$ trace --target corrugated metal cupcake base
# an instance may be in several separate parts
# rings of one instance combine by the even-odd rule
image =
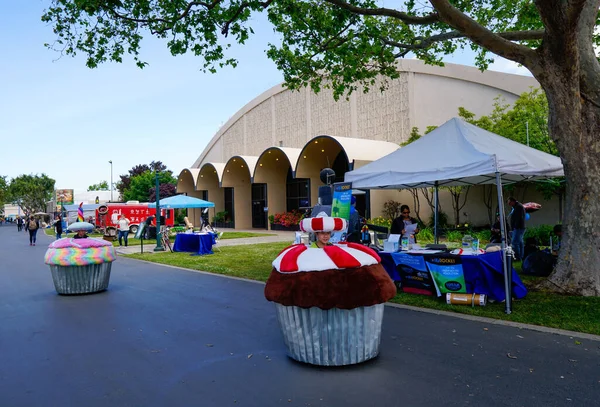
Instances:
[[[107,289],[109,283],[112,262],[82,266],[63,266],[49,265],[56,291],[60,294],[82,294],[99,292]]]
[[[354,364],[364,362],[377,356],[379,351],[384,304],[379,304],[368,307],[360,307],[348,310],[338,309],[323,310],[316,307],[307,309],[294,306],[284,306],[280,304],[276,304],[277,315],[282,331],[288,354],[293,359],[310,364],[328,366],[337,366]]]

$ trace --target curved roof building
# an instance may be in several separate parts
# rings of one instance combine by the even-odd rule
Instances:
[[[334,101],[331,90],[324,89],[317,95],[306,89],[291,91],[278,84],[255,98],[233,115],[214,136],[190,168],[184,169],[179,175],[177,191],[215,202],[215,213],[226,211],[227,225],[238,228],[266,228],[266,216],[314,205],[317,199],[320,169],[331,166],[336,172],[336,181],[342,181],[344,173],[388,154],[409,138],[412,128],[417,127],[422,134],[428,126],[439,125],[458,114],[458,107],[464,107],[479,116],[492,112],[495,97],[500,97],[512,104],[519,95],[538,85],[534,78],[490,71],[482,72],[472,67],[448,64],[444,67],[430,66],[416,60],[400,60],[398,64],[399,78],[390,82],[387,90],[382,93],[375,87],[369,93],[355,92],[346,100]],[[368,215],[379,216],[383,202],[389,198],[385,191],[374,191],[360,199],[357,206]],[[190,214],[198,224],[200,211]]]

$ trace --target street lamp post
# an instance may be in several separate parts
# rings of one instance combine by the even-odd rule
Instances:
[[[155,170],[155,188],[156,210],[156,216],[155,214],[156,222],[156,235],[157,243],[154,251],[166,251],[162,244],[162,235],[160,231],[160,207],[159,200],[160,202],[159,189],[159,183],[158,170]]]
[[[111,182],[110,186],[111,196],[110,200],[112,203],[113,199],[113,164],[112,160],[109,160],[109,162],[111,166]]]

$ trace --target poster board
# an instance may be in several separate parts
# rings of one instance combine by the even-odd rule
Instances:
[[[424,257],[418,255],[414,256],[406,253],[398,253],[394,258],[396,263],[396,267],[401,279],[402,287],[402,291],[409,293],[427,295],[433,296],[436,292],[435,284],[428,269]]]
[[[439,255],[428,255],[424,256],[425,261],[436,287],[436,289],[438,296],[448,293],[467,293],[467,291],[461,257],[445,255]]]
[[[333,183],[333,195],[331,212],[331,216],[346,219],[348,222],[350,218],[350,212],[352,192],[352,184],[348,182]],[[340,242],[345,240],[347,232],[347,227],[346,230],[332,233],[331,240],[332,243]]]
[[[143,238],[146,226],[146,222],[141,222],[138,226],[138,228],[134,236],[135,239],[141,239]]]

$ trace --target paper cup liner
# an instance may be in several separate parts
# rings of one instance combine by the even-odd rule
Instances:
[[[301,362],[317,365],[330,366],[339,366],[360,363],[373,358],[377,356],[379,352],[384,304],[379,304],[367,307],[359,307],[348,310],[336,308],[325,310],[316,307],[306,308],[276,304],[277,317],[281,327],[288,355],[292,358]]]
[[[57,293],[62,294],[81,294],[92,293],[102,291],[107,289],[109,282],[112,262],[106,262],[108,263],[94,264],[83,266],[62,266],[50,265],[53,282]]]

